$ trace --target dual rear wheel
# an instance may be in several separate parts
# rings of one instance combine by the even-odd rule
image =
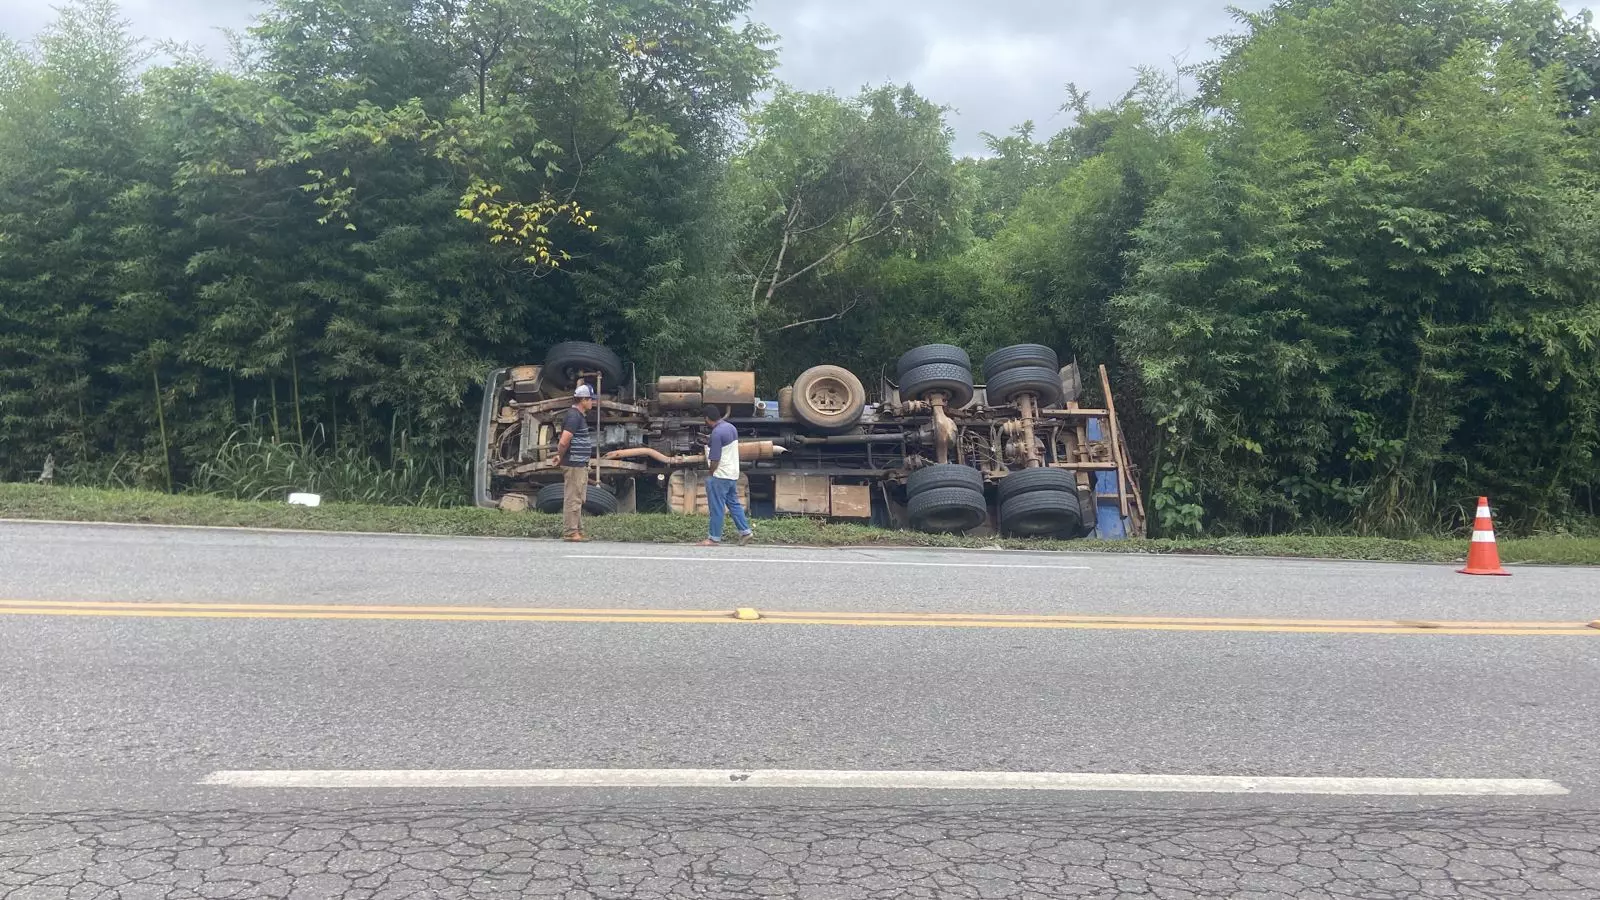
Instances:
[[[984,484],[982,472],[960,464],[936,464],[919,469],[912,473],[907,482],[907,514],[913,529],[928,533],[965,533],[981,526],[988,519],[988,505],[983,492]]]
[[[1000,480],[996,491],[1001,533],[1014,536],[1071,538],[1080,535],[1084,524],[1073,473],[1056,469],[1030,469],[1010,473]],[[974,530],[989,518],[982,472],[963,465],[943,464],[916,470],[907,481],[907,511],[913,528],[924,532],[957,533]],[[987,405],[1008,405],[1030,394],[1041,408],[1059,404],[1064,396],[1056,351],[1043,345],[1025,344],[1002,348],[988,355],[983,361]],[[963,349],[947,344],[929,344],[914,349],[901,356],[897,369],[902,400],[926,400],[942,394],[952,408],[960,409],[973,401],[975,390],[970,357]]]
[[[939,395],[943,395],[949,408],[960,409],[969,404],[976,395],[970,357],[965,350],[949,344],[931,344],[915,348],[903,355],[898,362],[896,375],[902,400],[928,401]]]
[[[1077,492],[1076,478],[1070,471],[1041,468],[1011,472],[999,481],[996,493],[999,506],[998,524],[1003,534],[1020,537],[1076,538],[1082,533],[1084,523]],[[930,533],[964,533],[980,527],[989,517],[982,472],[960,464],[937,464],[914,471],[907,482],[907,514],[913,529]]]
[[[1061,402],[1063,395],[1058,357],[1054,350],[1043,345],[1023,344],[999,349],[985,358],[983,370],[986,378],[986,400],[991,405],[1003,405],[1012,403],[1026,394],[1032,394],[1041,406],[1050,407]]]
[[[1077,490],[1077,478],[1072,472],[1059,469],[1037,468],[1011,472],[999,481],[997,495],[1000,506],[999,521],[1002,532],[1011,536],[1071,538],[1079,536],[1084,525]]]

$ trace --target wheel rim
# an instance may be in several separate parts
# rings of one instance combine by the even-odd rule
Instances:
[[[851,393],[847,385],[837,378],[824,376],[811,385],[807,393],[807,402],[812,409],[823,416],[833,417],[845,412],[850,406]]]

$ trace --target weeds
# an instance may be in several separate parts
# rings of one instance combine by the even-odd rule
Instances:
[[[439,465],[433,471],[410,456],[400,456],[391,467],[350,447],[328,452],[311,444],[277,440],[267,436],[239,432],[228,439],[212,459],[199,466],[191,483],[195,492],[246,501],[280,500],[290,493],[302,491],[321,494],[330,502],[388,506],[444,507],[462,503],[467,489],[458,479],[448,478]]]
[[[469,508],[420,508],[335,502],[316,509],[290,507],[282,502],[249,502],[222,497],[0,483],[0,518],[119,522],[526,538],[555,538],[561,533],[559,516]],[[755,522],[760,543],[769,545],[954,547],[1168,554],[1192,554],[1434,562],[1457,562],[1465,556],[1467,541],[1436,538],[1410,540],[1312,535],[1173,540],[1097,541],[1026,541],[926,535],[799,518]],[[660,513],[588,519],[585,531],[597,540],[651,543],[688,543],[704,537],[704,519]],[[1600,565],[1600,538],[1544,536],[1500,541],[1501,559],[1511,563]]]
[[[146,455],[123,453],[112,459],[91,462],[79,461],[72,464],[61,473],[64,482],[79,486],[116,490],[159,490],[165,485],[164,464],[159,460]]]

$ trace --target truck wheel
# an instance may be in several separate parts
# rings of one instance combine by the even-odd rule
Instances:
[[[600,372],[603,382],[600,389],[613,392],[622,386],[623,368],[620,358],[612,351],[601,345],[585,342],[567,342],[554,345],[547,353],[542,376],[561,389],[573,389],[581,372]]]
[[[900,357],[897,367],[898,380],[904,381],[908,373],[917,368],[932,364],[954,365],[970,371],[972,366],[969,354],[962,348],[947,344],[929,344],[912,349]]]
[[[564,486],[561,482],[541,487],[535,497],[534,507],[541,513],[562,513],[564,498]]]
[[[987,403],[991,406],[1005,405],[1024,393],[1035,394],[1040,404],[1046,408],[1060,402],[1062,390],[1059,372],[1054,369],[1039,367],[1021,367],[1008,370],[990,378],[986,386]]]
[[[983,372],[986,379],[992,380],[1001,373],[1024,367],[1043,367],[1056,372],[1059,368],[1058,356],[1055,351],[1047,346],[1035,344],[1022,344],[1002,348],[993,352],[986,357],[983,364]]]
[[[1077,494],[1053,490],[1038,490],[1015,496],[1001,504],[999,519],[1001,531],[1008,535],[1023,537],[1048,537],[1073,538],[1080,534],[1082,523]]]
[[[978,527],[987,519],[988,509],[982,493],[964,487],[946,487],[922,491],[908,501],[907,510],[912,527],[916,530],[929,533],[963,533]]]
[[[613,489],[606,484],[591,484],[588,489],[583,510],[585,515],[598,517],[617,513],[619,508],[619,501]]]
[[[948,406],[953,409],[960,409],[970,403],[974,395],[973,377],[969,369],[952,364],[930,363],[913,369],[901,376],[901,399],[924,400],[936,393],[944,393],[949,397]]]
[[[612,489],[604,484],[590,484],[583,509],[584,514],[597,517],[617,513],[619,506],[619,501]],[[563,511],[565,489],[561,482],[540,487],[535,500],[535,507],[539,512],[557,514]]]
[[[806,370],[794,381],[793,402],[796,418],[822,432],[844,432],[856,426],[862,417],[866,401],[866,392],[859,378],[844,368],[830,365],[822,365]]]
[[[954,464],[936,464],[913,471],[907,482],[907,497],[911,498],[930,490],[945,488],[960,488],[981,493],[984,486],[983,474],[976,469],[964,465]]]
[[[997,500],[1002,504],[1013,497],[1036,491],[1046,490],[1077,493],[1077,477],[1067,470],[1048,468],[1034,468],[1011,472],[997,482]]]

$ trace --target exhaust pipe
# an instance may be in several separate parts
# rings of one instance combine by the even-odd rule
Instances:
[[[604,458],[617,460],[636,458],[648,458],[667,466],[685,466],[706,465],[706,458],[702,455],[668,456],[652,448],[645,447],[616,450],[604,454]],[[789,451],[772,441],[746,442],[742,440],[739,444],[741,461],[765,461]]]

